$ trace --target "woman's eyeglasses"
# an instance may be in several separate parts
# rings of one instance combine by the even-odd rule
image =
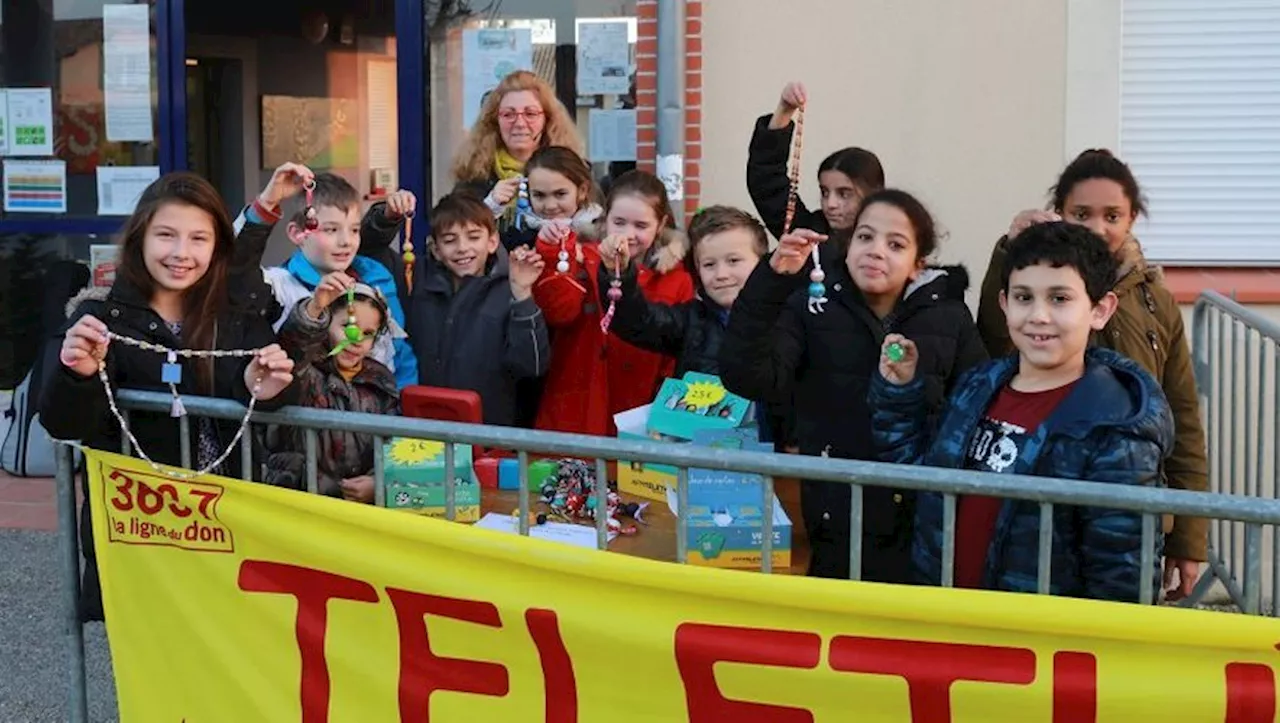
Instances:
[[[514,123],[517,118],[523,118],[528,123],[532,123],[543,118],[545,112],[540,109],[534,108],[528,108],[522,111],[512,109],[503,109],[498,112],[498,117],[501,122],[508,123]]]

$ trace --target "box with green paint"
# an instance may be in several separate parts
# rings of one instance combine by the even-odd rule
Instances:
[[[435,441],[395,437],[384,443],[384,462],[385,506],[390,509],[400,509],[431,517],[444,518],[446,514],[446,478],[450,477],[455,489],[455,521],[474,522],[480,518],[480,488],[473,466],[472,448],[468,445],[454,445],[453,475],[445,475],[445,444]]]

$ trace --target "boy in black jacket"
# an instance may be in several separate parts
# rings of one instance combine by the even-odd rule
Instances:
[[[674,305],[648,302],[637,288],[635,268],[627,267],[622,278],[622,293],[610,329],[619,338],[637,347],[676,358],[675,378],[691,371],[719,375],[719,350],[732,306],[745,282],[760,259],[768,250],[765,230],[758,220],[742,210],[726,206],[711,206],[695,215],[689,225],[692,271],[696,284],[697,298]],[[600,297],[606,297],[609,285],[609,275],[600,274]]]
[[[513,427],[517,412],[517,381],[544,376],[549,367],[550,353],[548,332],[544,317],[530,294],[544,264],[537,252],[520,246],[509,253],[501,246],[493,214],[478,197],[459,192],[444,197],[431,212],[432,235],[428,243],[428,252],[417,256],[413,285],[406,304],[407,333],[419,364],[420,384],[475,391],[481,396],[484,423]],[[385,249],[388,262],[392,262],[390,248]]]

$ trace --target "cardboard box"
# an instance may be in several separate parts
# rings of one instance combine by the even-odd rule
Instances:
[[[732,569],[760,570],[762,556],[763,519],[758,506],[754,515],[735,517],[730,521],[704,508],[698,509],[691,504],[688,532],[687,564]],[[791,565],[791,523],[779,501],[775,497],[773,515],[773,534],[772,567],[774,571],[787,572]]]
[[[620,493],[628,494],[651,500],[660,501],[666,500],[668,490],[676,487],[677,469],[673,466],[619,460],[617,466],[618,489]],[[646,431],[651,405],[646,405],[617,414],[614,418],[619,439],[644,440],[661,439],[661,435],[651,435]]]
[[[665,379],[653,403],[617,414],[614,419],[619,439],[670,441],[680,443],[693,441],[700,432],[708,431],[723,432],[739,429],[753,437],[757,434],[754,419],[754,405],[746,399],[727,392],[718,377],[689,371],[680,379]],[[668,490],[675,488],[678,468],[666,465],[619,461],[617,468],[618,488],[620,492],[656,501],[666,500]]]
[[[444,468],[444,444],[434,441],[396,437],[384,442],[384,466],[385,504],[387,508],[404,510],[430,517],[446,518],[446,477],[453,481],[455,492],[455,522],[476,522],[480,517],[480,486],[472,464],[472,448],[468,445],[454,445],[454,468],[448,476]]]

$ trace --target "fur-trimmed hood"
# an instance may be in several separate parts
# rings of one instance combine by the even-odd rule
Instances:
[[[674,228],[669,228],[664,230],[661,236],[656,240],[646,256],[646,263],[661,275],[673,270],[684,264],[690,250],[690,244],[688,236],[681,230]]]
[[[73,316],[76,310],[83,302],[90,301],[95,301],[104,302],[108,297],[111,290],[110,287],[102,287],[90,286],[82,290],[71,298],[67,303],[65,307],[65,316],[69,319]]]

